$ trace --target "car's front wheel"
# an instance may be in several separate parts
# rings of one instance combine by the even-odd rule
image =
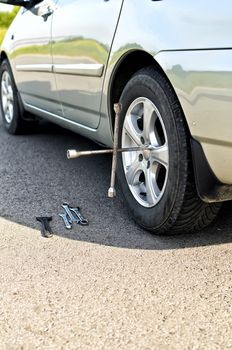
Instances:
[[[170,85],[162,74],[149,67],[135,74],[125,87],[120,100],[122,107],[120,131],[122,147],[144,147],[147,149],[122,153],[118,168],[119,180],[125,197],[134,218],[140,225],[158,234],[187,232],[199,230],[208,225],[216,216],[220,208],[220,204],[208,204],[201,201],[197,195],[194,180],[189,142],[189,136],[182,110]]]

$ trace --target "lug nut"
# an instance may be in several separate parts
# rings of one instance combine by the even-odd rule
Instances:
[[[140,139],[142,144],[145,144],[145,140],[143,136],[142,135]]]
[[[143,161],[143,155],[141,154],[139,154],[139,160],[140,162]]]
[[[151,168],[150,167],[150,161],[148,161],[147,164],[147,169]]]

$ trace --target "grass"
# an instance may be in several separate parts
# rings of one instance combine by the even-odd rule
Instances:
[[[7,29],[3,28],[0,27],[0,46],[1,44],[3,39],[5,35]]]
[[[15,7],[12,12],[8,13],[9,12],[4,13],[0,13],[0,46],[1,44],[3,39],[7,30],[7,29],[13,20],[17,13],[19,9],[18,7]]]

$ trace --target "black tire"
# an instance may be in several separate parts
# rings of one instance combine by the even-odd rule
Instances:
[[[138,201],[140,197],[146,199],[147,193],[140,193],[137,201],[137,187],[134,195],[128,185],[125,173],[127,168],[124,167],[123,159],[123,155],[120,157],[118,167],[118,177],[123,193],[128,204],[133,217],[138,224],[147,229],[157,234],[171,234],[198,231],[209,225],[215,218],[221,206],[220,203],[207,204],[201,201],[197,194],[194,179],[189,139],[189,133],[182,110],[170,84],[164,76],[152,67],[148,67],[139,71],[133,76],[124,89],[120,99],[122,106],[121,120],[120,123],[121,146],[124,147],[122,143],[123,127],[126,114],[132,103],[141,97],[150,101],[157,109],[161,117],[168,143],[168,170],[163,171],[163,187],[160,191],[160,198],[154,206],[146,207]],[[140,178],[135,181],[136,186],[138,186],[138,181],[145,182],[141,185],[146,185],[146,180]],[[143,130],[144,121],[138,126]],[[149,201],[143,203],[150,205]],[[127,131],[124,135],[128,135]]]
[[[11,134],[21,134],[31,130],[31,128],[36,122],[30,119],[26,120],[24,117],[24,113],[20,107],[19,99],[19,95],[15,83],[11,68],[6,58],[1,64],[0,69],[0,107],[1,113],[4,123],[6,130]],[[7,73],[9,77],[12,90],[12,98],[10,102],[12,106],[12,111],[13,111],[11,116],[7,115],[8,111],[4,109],[3,105],[2,82]]]

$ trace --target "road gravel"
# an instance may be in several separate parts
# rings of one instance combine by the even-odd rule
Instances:
[[[109,155],[70,161],[65,158],[68,148],[91,149],[99,146],[79,136],[48,123],[41,123],[34,133],[22,136],[10,136],[0,125],[0,342],[0,349],[6,350],[57,349],[105,350],[204,349],[232,349],[232,324],[231,320],[232,290],[232,216],[232,203],[225,204],[217,221],[212,226],[200,233],[175,237],[157,237],[138,227],[130,217],[120,192],[115,200],[107,199],[107,192],[109,185],[111,160]],[[66,230],[58,214],[62,212],[61,205],[63,201],[80,206],[84,215],[90,220],[89,227],[76,226],[70,231]],[[41,237],[35,216],[53,215],[52,228],[55,235],[50,239]]]

